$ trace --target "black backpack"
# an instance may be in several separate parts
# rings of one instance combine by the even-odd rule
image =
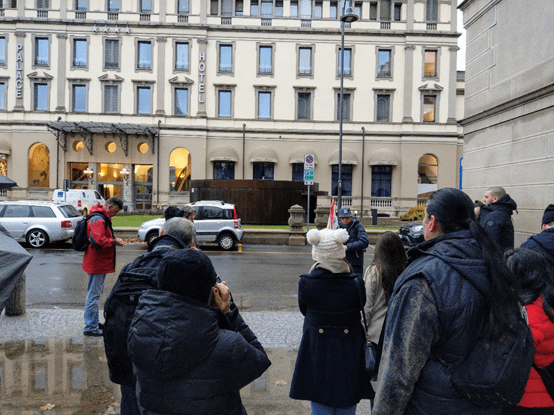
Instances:
[[[101,216],[104,221],[106,230],[109,227],[112,231],[113,236],[113,231],[110,219],[100,212],[96,212],[86,216],[76,225],[72,239],[72,245],[73,249],[77,251],[82,252],[86,251],[91,242],[87,234],[87,226],[90,219],[95,215]]]
[[[103,330],[105,351],[109,368],[109,375],[112,382],[131,386],[135,386],[135,379],[133,375],[132,362],[127,352],[127,335],[140,297],[145,290],[157,288],[156,278],[158,271],[158,265],[166,251],[162,249],[143,254],[134,260],[126,271],[121,271],[117,281],[107,299],[104,305],[104,315],[105,321]],[[153,262],[156,266],[147,267],[141,266],[141,263],[150,262],[156,258]]]

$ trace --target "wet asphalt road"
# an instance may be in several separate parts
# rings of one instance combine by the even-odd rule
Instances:
[[[222,252],[211,246],[202,247],[203,251],[209,256],[222,280],[227,281],[236,303],[242,310],[255,311],[278,310],[297,310],[297,285],[299,275],[308,272],[313,262],[311,255],[311,246],[248,245],[242,246],[242,251]],[[87,286],[87,275],[81,268],[83,254],[72,250],[70,243],[52,244],[47,249],[35,249],[25,248],[34,256],[26,270],[27,281],[26,294],[26,303],[28,308],[84,308]],[[99,304],[103,304],[122,267],[147,250],[145,244],[129,244],[117,249],[117,257],[116,272],[107,275],[104,292]],[[365,260],[366,265],[371,262],[373,249],[369,247]]]

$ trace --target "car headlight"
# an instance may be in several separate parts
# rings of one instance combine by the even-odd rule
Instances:
[[[422,232],[423,228],[423,225],[417,225],[412,228],[412,230],[414,233],[418,232]]]

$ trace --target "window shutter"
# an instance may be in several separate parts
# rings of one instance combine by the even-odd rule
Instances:
[[[438,21],[438,0],[427,0],[426,15],[426,17],[427,21],[431,21],[435,22]]]

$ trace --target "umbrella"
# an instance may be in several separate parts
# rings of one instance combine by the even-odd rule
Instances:
[[[17,186],[17,183],[5,176],[1,174],[0,175],[0,190],[9,189],[15,186]]]
[[[24,272],[32,257],[20,244],[10,237],[8,233],[4,233],[5,229],[0,225],[0,311],[9,298]]]

